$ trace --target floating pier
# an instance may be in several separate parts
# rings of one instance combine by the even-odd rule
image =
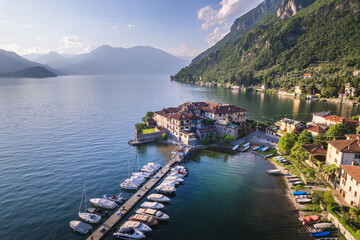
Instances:
[[[142,198],[146,196],[149,191],[168,173],[170,169],[173,164],[182,160],[182,158],[174,155],[169,160],[165,167],[164,167],[159,171],[144,185],[129,199],[109,218],[97,229],[86,239],[89,240],[100,240],[112,230],[119,222],[125,218],[125,217],[131,210]]]

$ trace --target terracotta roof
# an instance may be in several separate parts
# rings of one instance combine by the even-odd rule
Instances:
[[[319,147],[314,144],[305,144],[301,146],[303,147],[302,148],[306,151],[310,153],[312,155],[321,155],[326,156],[327,152],[328,151]]]
[[[241,108],[234,105],[219,105],[215,107],[202,107],[202,109],[200,110],[214,114],[234,113],[239,112],[246,112],[247,110]]]
[[[329,116],[325,116],[324,119],[329,120],[334,122],[343,123],[344,118],[338,116],[332,115],[327,115]]]
[[[312,74],[310,74],[306,73],[306,74],[303,75],[305,76],[312,76]]]
[[[199,120],[203,119],[203,118],[192,113],[173,113],[169,115],[170,118],[178,120]]]
[[[360,138],[360,134],[346,134],[345,137],[349,140],[356,140],[354,139]]]
[[[344,118],[344,124],[347,123],[353,123],[357,124],[359,122],[357,120],[346,118]]]
[[[325,133],[328,131],[326,130],[321,127],[317,125],[308,125],[307,129],[305,129],[312,132],[321,133]]]
[[[340,167],[352,177],[358,182],[360,182],[360,167],[358,166],[344,165],[340,165]]]
[[[328,112],[322,111],[324,112],[319,112],[311,114],[313,115],[321,117],[325,117],[331,115],[330,112]]]
[[[328,141],[328,143],[341,152],[350,153],[360,153],[360,145],[358,141],[359,140],[330,140],[332,141]]]
[[[216,128],[205,128],[201,129],[197,129],[200,133],[215,132],[216,132]]]
[[[193,132],[181,130],[179,131],[182,133],[188,135],[197,135]]]

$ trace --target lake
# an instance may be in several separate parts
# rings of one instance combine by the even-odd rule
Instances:
[[[76,220],[84,181],[86,180],[88,198],[99,197],[106,193],[116,194],[121,191],[119,185],[128,175],[128,164],[134,169],[138,168],[135,162],[137,153],[141,165],[153,161],[163,164],[170,155],[173,146],[150,144],[138,147],[128,146],[127,141],[134,138],[134,123],[139,122],[146,112],[160,110],[164,107],[176,106],[186,101],[210,101],[236,104],[247,109],[249,118],[261,120],[279,119],[283,116],[294,117],[300,120],[311,120],[311,112],[320,111],[332,111],[339,115],[350,116],[359,112],[351,107],[319,102],[308,102],[274,94],[264,94],[247,91],[242,92],[221,88],[203,88],[198,86],[171,82],[168,76],[123,75],[119,76],[66,76],[48,79],[0,79],[0,201],[4,207],[0,218],[0,239],[85,239],[69,231],[69,220]],[[296,216],[290,212],[287,201],[283,198],[282,183],[279,178],[267,176],[264,172],[270,167],[269,163],[250,154],[234,155],[205,151],[193,155],[187,164],[190,170],[190,175],[184,185],[178,188],[178,194],[164,210],[171,218],[170,224],[161,226],[148,238],[155,239],[234,239],[245,238],[268,239],[305,239],[305,235],[298,233]],[[129,198],[130,192],[123,195]]]

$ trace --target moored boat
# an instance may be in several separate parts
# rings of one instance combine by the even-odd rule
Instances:
[[[160,203],[156,202],[150,202],[147,201],[143,202],[140,206],[140,207],[145,208],[159,209],[164,208],[164,205]]]
[[[279,169],[270,169],[272,170],[267,170],[267,173],[273,175],[277,175],[281,173],[281,170]]]
[[[293,196],[304,195],[308,193],[305,191],[295,191],[291,194],[295,195]]]
[[[300,181],[300,178],[291,178],[287,179],[289,182],[290,182]]]
[[[298,185],[304,183],[301,181],[293,181],[295,182],[290,182],[291,186],[292,184],[293,186]]]
[[[149,226],[157,225],[158,223],[158,221],[154,218],[150,216],[141,214],[137,214],[130,216],[130,218],[129,219],[133,221],[138,221],[145,224]]]
[[[176,190],[175,187],[163,186],[159,186],[155,188],[155,191],[159,193],[168,194],[174,194]]]
[[[312,199],[310,198],[298,198],[294,200],[298,203],[308,203],[312,202]]]
[[[108,210],[106,210],[102,208],[94,208],[90,207],[92,208],[88,208],[87,207],[86,212],[95,214],[99,215],[103,217],[107,217],[108,215]]]
[[[260,146],[255,145],[252,147],[250,147],[254,150],[256,150],[260,148]]]
[[[174,176],[168,176],[163,180],[173,180],[180,183],[184,182],[184,179]]]
[[[328,228],[333,226],[333,223],[317,223],[312,226],[317,229],[321,229]]]
[[[83,234],[87,234],[92,228],[92,226],[88,224],[84,223],[80,221],[77,221],[73,220],[75,221],[70,221],[70,226],[73,231]]]
[[[131,227],[136,229],[142,232],[149,232],[153,230],[147,225],[143,223],[136,221],[127,221],[125,222],[120,226],[123,227]]]
[[[113,236],[118,238],[125,239],[140,239],[145,238],[145,235],[140,231],[135,228],[127,227],[120,227],[114,234],[113,232]]]
[[[104,198],[115,202],[119,204],[120,204],[125,201],[125,198],[120,195],[122,194],[117,195],[111,194],[104,194],[103,197]]]
[[[102,216],[97,214],[91,213],[86,212],[87,207],[86,194],[86,184],[84,180],[84,187],[78,212],[78,216],[84,221],[90,223],[95,224],[100,222],[102,218]],[[84,207],[85,212],[81,212],[81,210],[83,199],[85,203],[85,209]],[[84,196],[84,200],[83,198]]]
[[[140,214],[147,215],[152,217],[156,219],[156,220],[165,221],[169,220],[170,219],[168,215],[159,210],[147,208],[140,208],[134,211],[138,214]]]
[[[269,147],[264,147],[260,150],[263,151],[265,151],[269,149]]]
[[[110,200],[102,198],[96,198],[88,200],[94,205],[100,207],[108,209],[113,209],[117,207],[117,204],[114,202]]]
[[[138,189],[139,186],[136,184],[130,181],[128,180],[130,179],[126,179],[125,181],[120,184],[120,187],[127,190],[134,190]]]
[[[318,232],[309,234],[313,237],[322,237],[330,235],[332,233],[329,231],[324,231],[322,232]]]
[[[299,219],[304,225],[307,224],[315,223],[319,220],[319,216],[315,215],[311,215],[311,216],[300,217]]]
[[[270,154],[265,155],[265,158],[269,158],[269,157],[273,156],[273,153],[268,153]]]
[[[162,202],[170,202],[170,199],[167,197],[161,194],[151,194],[146,198],[151,201]]]
[[[243,147],[250,147],[250,143],[248,142],[244,144],[243,143]]]
[[[234,151],[238,149],[239,147],[239,145],[235,145],[232,149]]]
[[[299,176],[293,175],[286,175],[285,178],[287,179],[296,178]]]

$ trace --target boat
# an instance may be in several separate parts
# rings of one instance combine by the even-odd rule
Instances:
[[[123,227],[131,227],[136,229],[142,232],[149,232],[153,230],[147,225],[143,223],[136,221],[127,221],[125,222],[120,226]]]
[[[141,169],[140,170],[141,172],[145,172],[148,173],[153,174],[158,170],[150,168],[146,166],[145,166]]]
[[[293,175],[289,175],[285,176],[286,179],[297,178],[299,176]]]
[[[176,185],[179,185],[180,183],[174,180],[169,180],[163,179],[165,180],[161,183],[172,183]]]
[[[261,151],[265,151],[269,149],[269,147],[263,147]]]
[[[184,179],[174,176],[168,176],[163,180],[173,180],[180,183],[184,182]]]
[[[102,198],[96,198],[88,200],[94,205],[100,207],[108,209],[113,209],[117,207],[117,204],[114,202],[110,200]]]
[[[247,146],[241,149],[242,152],[247,151],[250,147],[251,146]]]
[[[156,219],[156,220],[165,221],[169,220],[171,218],[168,215],[159,210],[147,208],[140,208],[134,211],[138,214],[142,214],[145,215],[150,216]]]
[[[155,188],[155,191],[159,193],[168,194],[174,194],[176,190],[175,187],[163,186],[159,186]]]
[[[114,234],[113,232],[113,236],[117,238],[126,239],[140,239],[145,238],[145,235],[140,231],[135,228],[129,227],[120,227]]]
[[[177,185],[173,182],[165,181],[167,182],[164,182],[160,183],[160,186],[165,186],[174,187]]]
[[[301,180],[300,178],[291,178],[286,180],[290,181],[288,182],[293,182]]]
[[[281,173],[281,170],[279,169],[270,169],[272,170],[267,170],[267,173],[271,175],[277,175]]]
[[[257,150],[259,151],[263,151],[261,150],[265,147],[261,147]]]
[[[145,224],[149,226],[157,225],[159,222],[154,218],[150,216],[141,214],[137,214],[130,216],[130,218],[129,219],[133,221],[138,221]]]
[[[164,205],[160,203],[156,202],[150,202],[147,201],[143,202],[140,206],[140,207],[145,208],[159,209],[164,208]]]
[[[187,168],[183,166],[178,166],[176,167],[171,169],[171,173],[175,173],[183,175],[183,177],[187,177],[189,172]]]
[[[94,208],[90,207],[92,208],[88,208],[87,207],[86,212],[95,214],[99,215],[103,217],[108,217],[108,213],[110,213],[106,210],[101,208]]]
[[[332,224],[334,223],[318,223],[316,224],[315,224],[312,226],[316,229],[321,229],[328,228],[334,225]]]
[[[238,149],[239,147],[239,145],[235,145],[232,149],[234,151]]]
[[[294,200],[298,203],[308,203],[312,202],[312,199],[310,198],[298,198]]]
[[[265,155],[265,158],[269,158],[270,157],[274,154],[272,153]]]
[[[310,237],[322,237],[330,235],[332,233],[329,231],[325,231],[321,232],[318,232],[309,234],[312,236]]]
[[[146,178],[150,178],[151,174],[150,173],[142,172],[135,172],[131,174],[133,175],[131,176],[140,176]]]
[[[300,195],[295,197],[297,198],[295,199],[311,199],[312,198],[311,195]]]
[[[83,234],[87,234],[92,228],[92,226],[83,222],[74,220],[75,221],[70,221],[70,226],[73,231]]]
[[[179,172],[172,172],[168,175],[170,176],[179,177],[177,178],[182,178],[185,176],[182,174],[177,173]]]
[[[315,215],[311,215],[311,216],[300,217],[299,219],[304,225],[307,224],[315,223],[319,220],[319,216]]]
[[[256,150],[260,148],[260,146],[255,145],[252,147],[250,147],[254,150]]]
[[[82,195],[78,212],[78,216],[84,221],[88,223],[95,224],[100,222],[102,218],[101,216],[97,214],[91,213],[86,212],[87,207],[86,200],[86,184],[84,180],[84,186]],[[86,211],[82,212],[81,211],[82,203],[84,200],[85,204],[85,206],[84,210]]]
[[[152,194],[148,196],[147,199],[151,201],[162,202],[170,202],[170,199],[167,197],[161,194]]]
[[[294,186],[297,185],[304,183],[301,181],[296,181],[294,182],[290,182],[290,184]]]
[[[125,179],[125,181],[121,183],[120,182],[120,187],[124,189],[130,190],[134,190],[139,188],[139,185],[138,185],[134,183],[129,179]]]
[[[295,196],[304,195],[308,193],[305,191],[294,191],[292,194]]]
[[[115,202],[119,204],[123,203],[125,200],[125,198],[120,195],[122,194],[117,195],[111,194],[104,194],[103,197],[104,198]]]

